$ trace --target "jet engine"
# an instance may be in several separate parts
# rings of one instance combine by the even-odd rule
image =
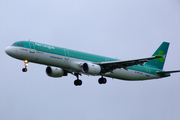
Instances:
[[[58,77],[67,76],[67,73],[61,68],[52,67],[48,66],[46,69],[46,74],[51,77]]]
[[[91,63],[84,63],[82,67],[82,71],[85,73],[89,74],[94,75],[100,74],[101,70],[101,67],[99,65]]]

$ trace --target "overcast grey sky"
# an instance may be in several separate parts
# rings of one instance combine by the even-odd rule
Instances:
[[[99,85],[97,81],[99,77],[85,76],[80,77],[83,81],[82,87],[75,87],[73,83],[76,77],[71,75],[67,77],[57,78],[50,78],[45,73],[46,66],[30,63],[28,67],[28,72],[23,74],[21,70],[24,66],[23,62],[12,58],[5,54],[4,49],[15,41],[32,39],[30,40],[72,49],[106,56],[114,58],[125,59],[130,59],[148,57],[152,55],[153,53],[163,41],[171,42],[164,69],[167,70],[173,70],[180,69],[180,13],[180,0],[51,0],[47,1],[41,0],[0,0],[0,42],[1,40],[0,49],[1,60],[0,63],[1,68],[0,91],[0,120],[180,120],[180,73],[172,74],[172,77],[156,80],[132,82],[107,78],[109,82],[105,85]]]

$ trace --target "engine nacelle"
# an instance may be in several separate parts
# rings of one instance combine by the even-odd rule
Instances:
[[[82,71],[85,73],[89,74],[94,75],[100,74],[101,70],[101,67],[99,65],[91,63],[84,63],[82,67]]]
[[[64,70],[62,68],[50,67],[48,66],[46,69],[46,74],[51,77],[61,77],[67,75],[66,71],[65,73]]]

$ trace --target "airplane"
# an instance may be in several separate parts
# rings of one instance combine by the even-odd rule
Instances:
[[[108,77],[123,80],[134,81],[154,79],[169,77],[171,73],[180,72],[180,70],[168,71],[164,71],[163,69],[167,54],[169,43],[167,42],[163,42],[151,57],[129,60],[123,60],[106,57],[92,54],[73,50],[54,46],[36,42],[28,41],[18,41],[13,44],[5,49],[5,52],[10,56],[17,59],[24,61],[25,66],[22,70],[23,72],[27,72],[27,67],[29,62],[40,64],[47,65],[46,72],[47,75],[54,78],[66,76],[70,73],[78,78],[74,81],[74,86],[81,86],[83,81],[79,79],[79,76],[83,74],[87,75],[98,76],[102,76],[98,80],[99,84],[106,84],[107,80],[105,77]]]

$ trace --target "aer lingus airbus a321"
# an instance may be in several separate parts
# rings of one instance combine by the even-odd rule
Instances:
[[[102,56],[86,53],[68,49],[40,43],[29,41],[19,41],[10,46],[5,49],[5,52],[12,57],[17,58],[15,59],[23,60],[25,64],[25,68],[22,69],[23,72],[27,72],[28,62],[31,62],[40,64],[47,65],[46,72],[48,76],[53,77],[59,77],[66,76],[69,74],[73,74],[78,78],[74,82],[75,85],[78,86],[82,85],[82,81],[79,79],[79,75],[83,74],[90,75],[97,75],[102,76],[98,79],[99,84],[105,84],[107,81],[104,76],[108,77],[113,78],[132,81],[144,80],[161,78],[170,76],[170,73],[180,72],[180,70],[172,71],[163,71],[163,68],[167,53],[169,45],[167,42],[163,42],[151,57],[138,59],[121,61],[122,60]]]

